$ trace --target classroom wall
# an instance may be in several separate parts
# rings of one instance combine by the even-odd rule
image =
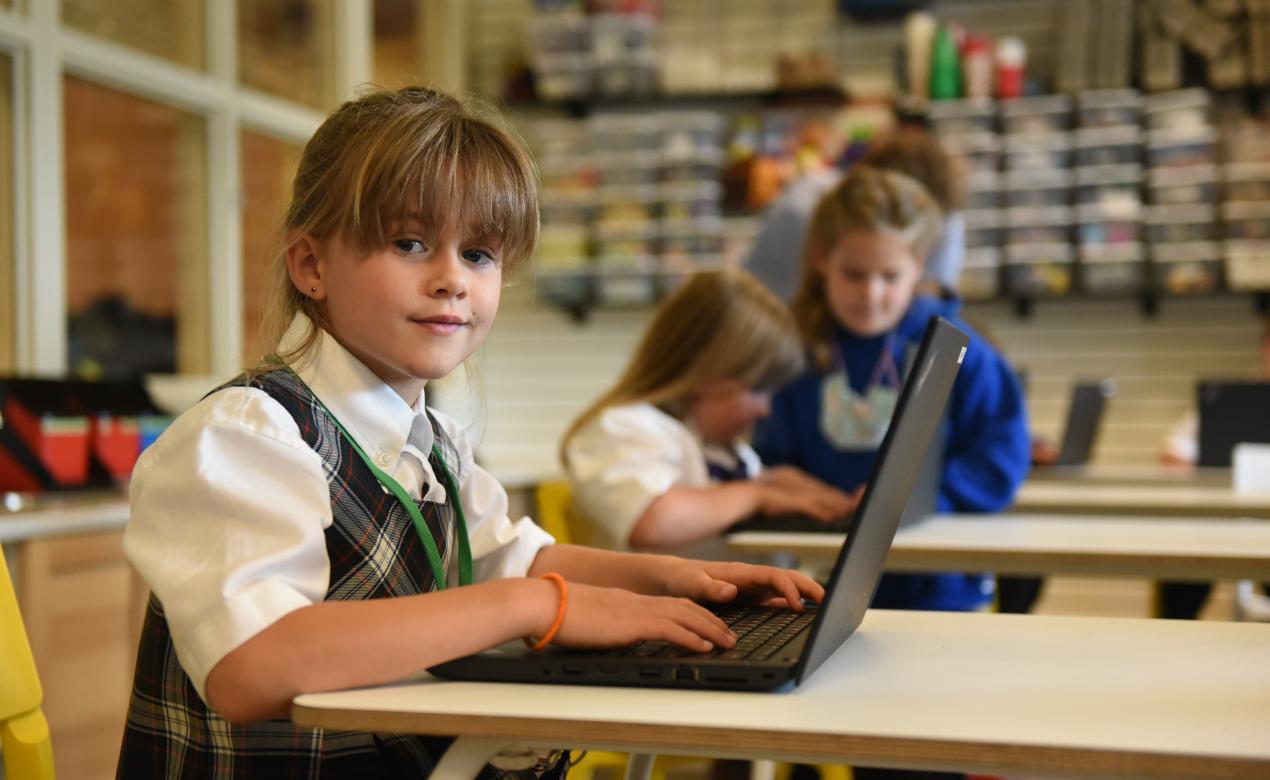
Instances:
[[[1058,441],[1072,384],[1081,378],[1115,378],[1120,391],[1109,407],[1094,462],[1112,464],[1154,464],[1167,431],[1192,403],[1195,379],[1202,376],[1249,376],[1255,367],[1261,322],[1248,296],[1231,295],[1211,298],[1166,300],[1158,317],[1145,318],[1132,300],[1042,302],[1029,319],[1020,319],[1007,304],[975,305],[966,314],[990,333],[1013,363],[1028,370],[1030,408],[1034,431]],[[650,315],[647,309],[599,310],[582,324],[532,300],[532,279],[509,291],[480,361],[485,387],[486,422],[470,429],[481,457],[498,472],[537,473],[558,468],[555,454],[559,439],[572,417],[614,380],[626,362]],[[470,420],[476,418],[476,403],[456,404],[452,398],[446,407]]]

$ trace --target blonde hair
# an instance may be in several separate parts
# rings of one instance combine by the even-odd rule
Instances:
[[[815,365],[823,372],[832,366],[832,316],[829,310],[823,272],[818,261],[835,247],[844,235],[853,232],[890,232],[898,234],[908,245],[914,257],[921,263],[940,234],[943,222],[939,207],[919,182],[901,173],[856,165],[838,185],[823,196],[814,212],[803,257],[801,282],[791,304],[800,334],[810,350]]]
[[[264,356],[257,370],[293,361],[307,354],[328,324],[323,305],[297,290],[290,277],[285,256],[287,246],[303,234],[322,241],[338,235],[362,251],[370,251],[389,242],[394,224],[407,217],[417,220],[428,239],[450,228],[493,246],[500,258],[505,278],[533,253],[538,239],[539,221],[537,174],[532,159],[520,141],[489,107],[418,86],[392,90],[376,89],[343,104],[326,119],[305,146],[294,181],[293,194],[283,225],[283,246],[270,267],[262,316],[261,338]],[[314,327],[284,356],[273,353],[297,312],[306,313]]]
[[[611,406],[648,402],[681,420],[686,411],[686,402],[706,381],[735,380],[752,389],[773,390],[795,378],[805,365],[797,328],[785,304],[751,274],[739,269],[699,272],[660,306],[617,383],[572,422],[561,443],[561,460],[566,462],[565,449],[571,437]]]

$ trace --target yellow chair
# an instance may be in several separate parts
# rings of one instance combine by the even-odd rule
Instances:
[[[572,508],[572,496],[570,484],[564,480],[553,480],[540,483],[536,490],[536,499],[540,525],[562,543],[595,546],[595,531],[589,522]]]
[[[19,611],[14,590],[3,555],[0,548],[0,669],[4,670],[0,677],[0,748],[3,752],[5,773],[8,778],[27,780],[52,780],[55,776],[48,724],[40,708],[43,695],[30,647]]]
[[[585,522],[572,508],[571,488],[567,481],[556,480],[540,483],[536,490],[538,523],[560,543],[583,543],[591,536]],[[583,760],[571,770],[570,775],[578,771],[577,780],[590,780],[597,769],[611,769],[622,775],[627,759],[625,754],[606,752],[589,752]],[[652,780],[665,780],[667,769],[702,761],[698,758],[658,755],[652,771]],[[849,767],[836,765],[818,765],[821,780],[852,780]],[[777,764],[776,769],[776,780],[788,780],[793,769],[791,764]]]

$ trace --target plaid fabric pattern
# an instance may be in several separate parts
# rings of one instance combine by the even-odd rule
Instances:
[[[427,776],[450,741],[446,738],[302,729],[283,719],[237,725],[226,722],[204,704],[177,659],[161,604],[152,595],[146,612],[117,776],[121,778],[213,779],[232,778],[390,778]],[[418,594],[436,589],[425,551],[408,514],[391,494],[385,492],[306,386],[290,371],[277,371],[225,384],[260,388],[292,414],[305,441],[324,459],[334,521],[325,534],[331,574],[326,600],[370,599]],[[455,524],[451,505],[417,502],[449,570]],[[531,772],[507,772],[487,766],[482,773],[484,780],[508,780],[537,777]],[[446,440],[435,420],[430,420],[440,443]],[[433,473],[442,473],[432,454]]]

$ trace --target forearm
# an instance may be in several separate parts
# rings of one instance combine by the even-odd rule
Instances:
[[[652,574],[669,556],[638,553],[623,553],[582,546],[555,544],[541,549],[527,574],[533,578],[551,571],[561,574],[566,580],[604,587],[616,587],[650,595],[664,595],[664,588],[660,580]]]
[[[673,487],[650,504],[632,530],[629,542],[633,547],[650,548],[672,548],[714,537],[722,533],[734,523],[759,512],[763,505],[763,487],[753,481],[745,480],[702,488]]]
[[[441,662],[480,651],[515,638],[542,632],[552,621],[559,601],[553,584],[540,580],[509,579],[415,596],[354,601],[325,601],[289,613],[226,655],[210,672],[205,685],[209,703],[231,722],[243,722],[287,715],[291,699],[302,693],[381,684],[395,680]]]

